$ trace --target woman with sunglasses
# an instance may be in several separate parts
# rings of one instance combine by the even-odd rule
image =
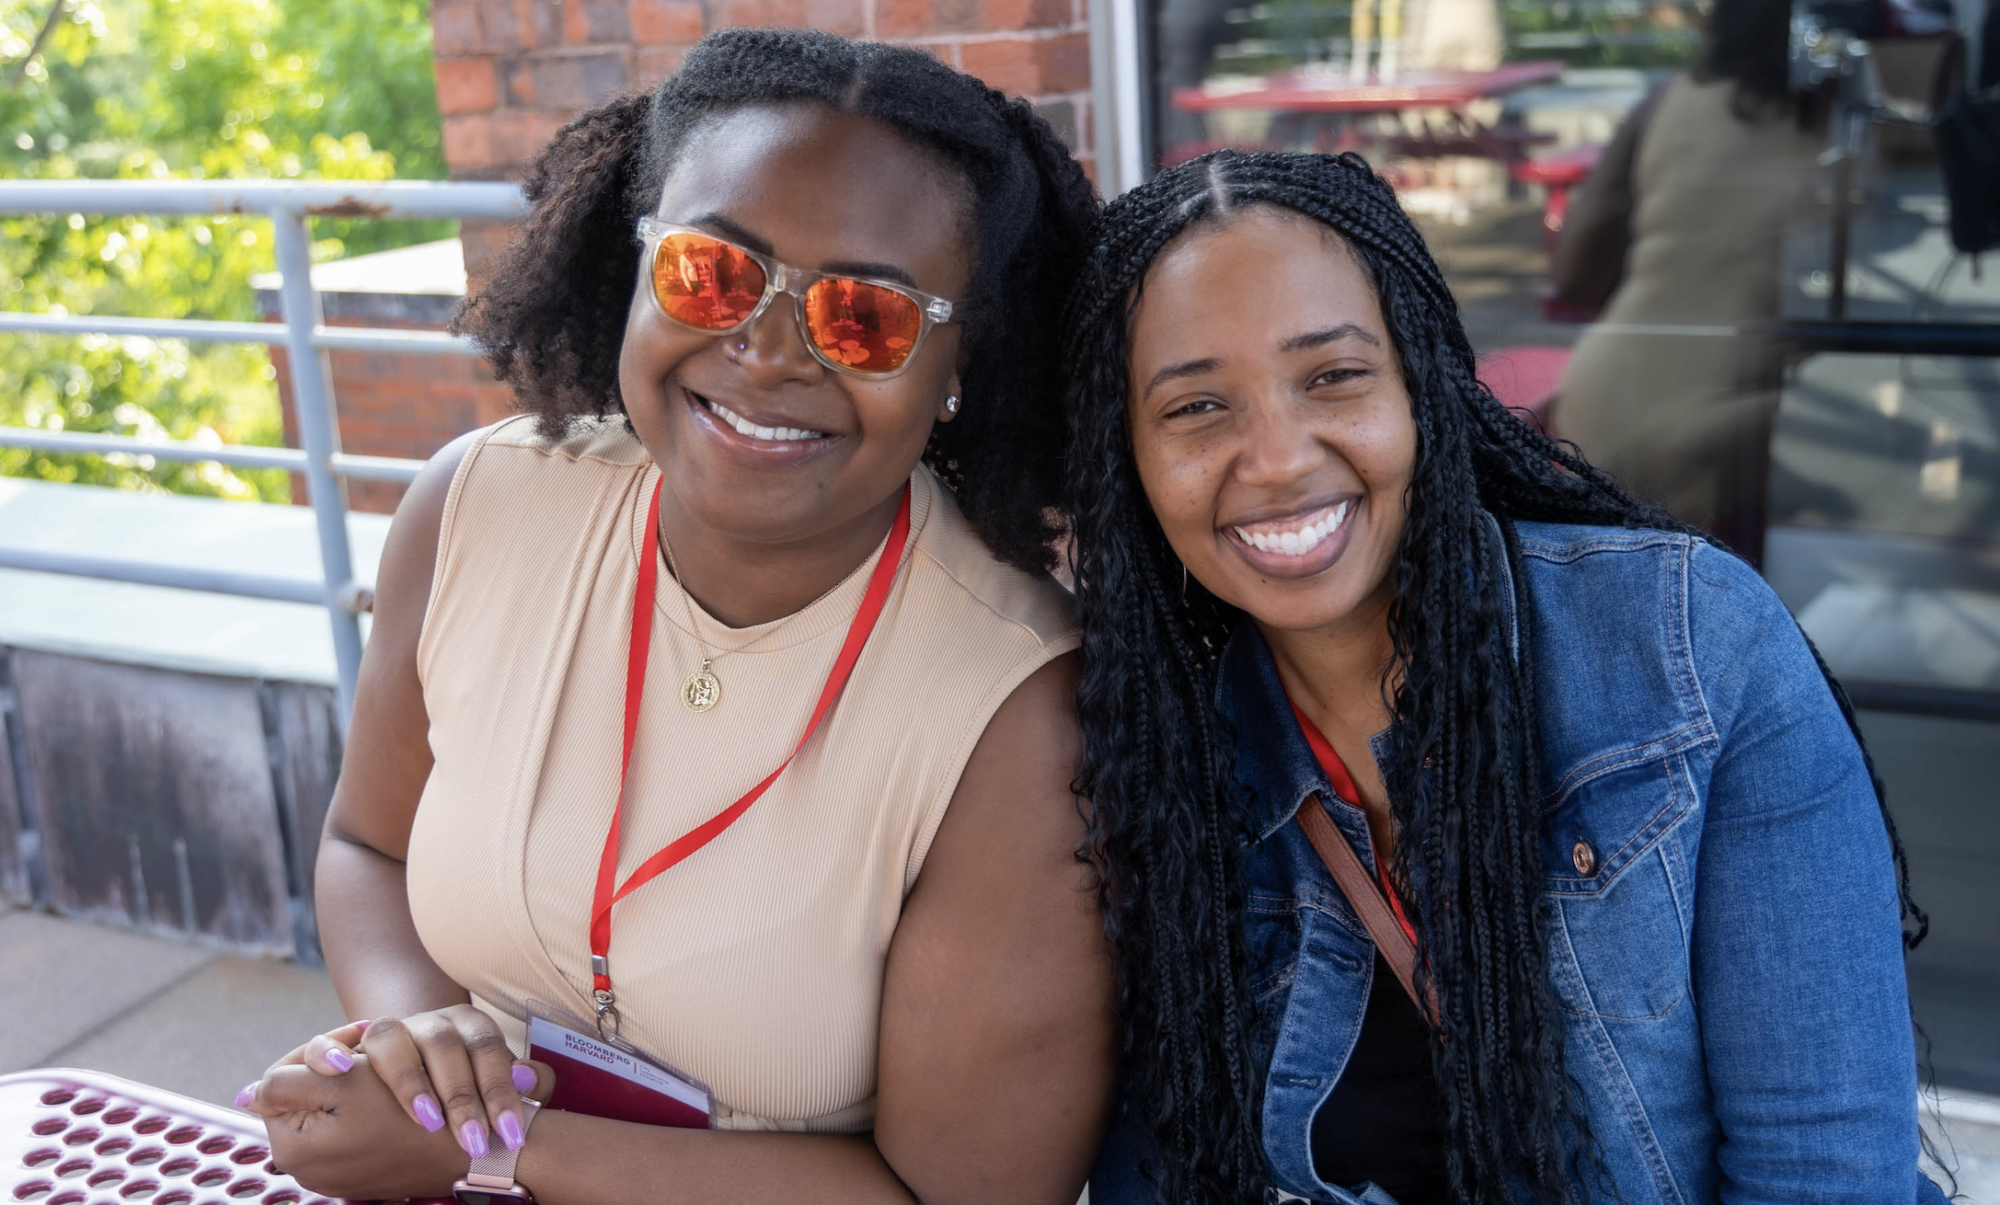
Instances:
[[[1745,563],[1619,488],[1499,406],[1480,383],[1451,292],[1391,190],[1359,158],[1217,152],[1166,172],[1108,207],[1070,313],[1076,570],[1088,665],[1079,695],[1088,790],[1127,1005],[1126,1120],[1092,1180],[1092,1204],[1263,1202],[1271,1186],[1313,1201],[1438,1204],[1940,1201],[1918,1170],[1917,1075],[1902,960],[1905,917],[1923,923],[1897,881],[1901,854],[1845,700],[1780,602]]]
[[[460,319],[529,412],[448,447],[417,480],[394,522],[344,764],[318,862],[319,921],[329,967],[355,1025],[315,1039],[245,1092],[243,1105],[269,1117],[276,1161],[315,1191],[357,1199],[441,1195],[477,1202],[732,1202],[1076,1201],[1112,1090],[1110,963],[1078,845],[1075,622],[1068,596],[1047,574],[1062,439],[1055,322],[1097,205],[1079,166],[1032,110],[917,52],[803,32],[737,31],[709,36],[658,89],[590,111],[555,136],[526,182],[532,207],[516,244]],[[517,1059],[534,1002],[590,1021],[712,1092],[714,1127],[679,1130],[527,1105],[551,1076]]]

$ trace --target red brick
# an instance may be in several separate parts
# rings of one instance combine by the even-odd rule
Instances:
[[[549,48],[564,44],[564,15],[563,0],[513,0],[520,28],[529,33],[528,47]]]
[[[529,61],[523,58],[502,58],[497,61],[497,70],[504,86],[507,103],[513,107],[533,107],[538,100],[532,67]]]
[[[685,46],[653,46],[640,48],[637,52],[633,73],[634,86],[650,87],[677,71],[689,48]]]
[[[811,27],[847,37],[861,37],[866,30],[865,0],[806,0],[806,24]]]
[[[501,161],[496,158],[491,117],[484,115],[458,115],[443,119],[443,147],[446,161],[454,167],[466,167],[477,168],[499,166]]]
[[[1090,53],[1088,32],[1079,31],[1059,35],[1037,43],[1037,59],[1040,77],[1039,93],[1086,91],[1090,86]]]
[[[930,32],[933,27],[932,0],[876,0],[876,32],[878,37],[889,38],[915,36]]]
[[[690,44],[699,40],[704,31],[704,20],[700,4],[691,0],[628,0],[627,19],[633,42],[641,46]],[[844,4],[855,6],[855,0],[839,0]]]
[[[484,49],[479,10],[473,0],[437,0],[432,10],[434,53],[441,56],[474,53]]]
[[[629,42],[632,34],[627,18],[626,0],[563,0],[563,26],[565,40],[573,45]]]
[[[978,77],[991,87],[1011,94],[1035,95],[1045,90],[1042,85],[1041,60],[1038,43],[1021,37],[963,44],[961,51],[965,71]]]
[[[528,48],[534,44],[532,27],[524,21],[522,7],[510,0],[487,0],[479,9],[481,29],[479,48],[484,53],[506,53]]]
[[[1020,29],[1036,29],[1068,25],[1072,19],[1072,6],[1069,0],[978,0],[978,26],[986,31],[997,32]]]
[[[498,104],[498,83],[493,59],[488,58],[438,58],[435,63],[439,112],[445,116],[490,111]]]
[[[625,90],[627,83],[625,54],[617,49],[585,54],[538,54],[532,59],[533,91],[538,103],[543,106],[578,111]]]
[[[805,25],[805,0],[718,0],[713,26],[717,28],[744,27],[784,27],[795,28]]]
[[[507,166],[523,165],[534,156],[567,121],[567,114],[536,111],[500,113],[492,117],[492,150],[498,162]]]

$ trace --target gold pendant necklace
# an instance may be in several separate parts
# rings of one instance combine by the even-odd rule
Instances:
[[[681,702],[691,712],[704,713],[714,708],[720,701],[722,689],[719,679],[711,669],[714,657],[700,633],[690,594],[679,570],[665,533],[660,531],[660,544],[666,555],[670,569],[683,597],[690,630],[702,652],[701,667],[684,681],[680,691]]]
[[[684,681],[681,691],[682,702],[689,710],[698,713],[705,712],[711,709],[719,702],[721,695],[721,684],[717,677],[710,669],[710,661],[705,657],[699,670]]]
[[[729,653],[752,650],[776,632],[776,627],[739,649],[711,650],[701,634],[691,594],[680,571],[662,525],[658,532],[659,544],[664,553],[673,577],[682,595],[689,630],[703,653],[700,667],[683,682],[680,692],[681,703],[691,712],[704,713],[718,706],[722,693],[722,684],[712,668],[714,662]],[[862,571],[869,563],[865,561],[811,602],[788,618],[786,622],[818,605]]]

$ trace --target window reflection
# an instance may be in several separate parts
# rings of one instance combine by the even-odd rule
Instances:
[[[1623,483],[1757,561],[1854,694],[1911,850],[1919,892],[1939,902],[1933,939],[1910,962],[1914,998],[1943,1084],[2000,1093],[2000,837],[1989,784],[2000,778],[2000,271],[1975,271],[1968,240],[2000,223],[2000,98],[1976,111],[1966,89],[2000,83],[2000,5],[1970,0],[1369,0],[1148,0],[1154,69],[1149,130],[1156,163],[1174,163],[1216,147],[1360,152],[1395,185],[1450,276],[1489,385],[1505,400],[1571,440]],[[1955,153],[1956,201],[1939,157]],[[1967,186],[1979,153],[1989,175]]]

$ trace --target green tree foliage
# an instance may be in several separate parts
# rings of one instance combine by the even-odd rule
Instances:
[[[17,71],[49,13],[51,0],[0,0],[0,178],[101,178],[364,179],[444,177],[426,0],[68,0],[38,54]],[[265,347],[131,338],[0,335],[0,424],[270,446],[283,443],[274,374]],[[0,309],[251,321],[259,317],[250,277],[274,266],[269,222],[259,219],[0,215]],[[240,498],[287,498],[286,474],[132,458],[71,457],[0,448],[0,474]],[[380,223],[357,220],[315,223],[315,258],[331,258],[450,235],[451,223]]]

